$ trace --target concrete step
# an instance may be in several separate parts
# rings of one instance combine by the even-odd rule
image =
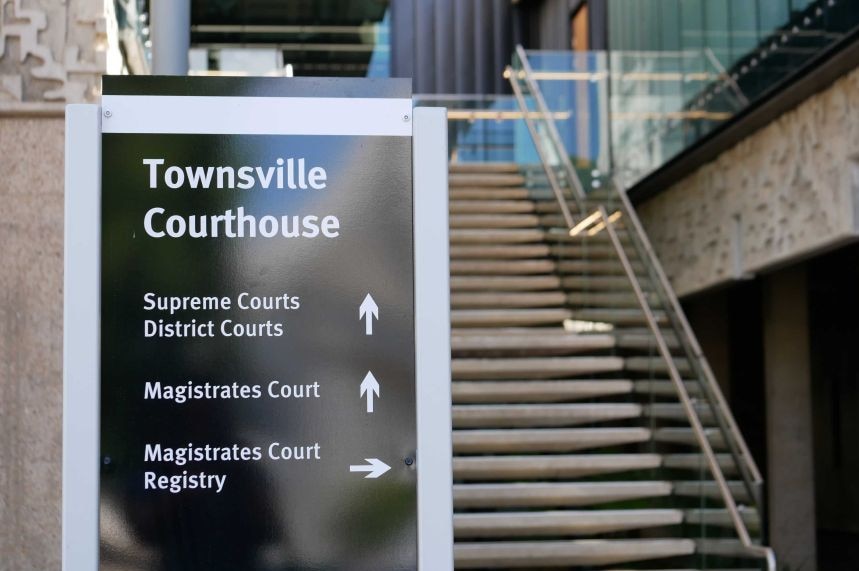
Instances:
[[[524,292],[520,293],[512,292],[459,293],[451,294],[451,307],[455,309],[524,308],[553,307],[563,306],[566,301],[566,296],[561,292],[545,291],[547,292]]]
[[[596,292],[601,292],[617,290],[624,292],[633,292],[632,287],[629,280],[626,275],[565,275],[561,280],[564,290],[582,290]]]
[[[626,357],[626,369],[631,372],[639,373],[643,374],[664,376],[668,375],[668,366],[665,360],[661,356],[657,355],[653,357]],[[687,359],[679,357],[674,357],[673,362],[675,367],[681,376],[686,377],[692,375],[692,367]]]
[[[663,464],[666,468],[697,471],[703,470],[705,474],[709,474],[708,464],[704,456],[696,453],[690,454],[669,454],[664,456]],[[737,467],[731,455],[722,453],[716,455],[717,461],[723,473],[727,476],[735,476],[737,473]]]
[[[533,351],[570,354],[588,351],[603,351],[611,349],[615,346],[614,336],[603,334],[584,335],[567,333],[562,328],[497,328],[495,329],[454,329],[451,336],[451,345],[453,352],[520,351],[524,352]],[[534,296],[542,294],[454,294],[462,300],[462,296],[489,296],[500,299],[515,298],[512,296]]]
[[[623,358],[608,356],[573,356],[567,357],[502,358],[456,358],[452,360],[452,376],[454,380],[464,380],[483,379],[492,380],[515,379],[540,379],[563,378],[612,372],[620,372],[623,368]]]
[[[547,482],[455,484],[453,488],[454,505],[457,509],[470,508],[529,508],[552,507],[580,507],[639,499],[671,496],[672,486],[669,482],[657,481],[637,481],[635,482]]]
[[[616,309],[614,308],[627,309],[635,309],[640,311],[640,305],[638,299],[631,290],[628,292],[620,292],[616,291],[602,292],[595,291],[589,292],[572,292],[566,295],[566,300],[570,305],[597,308]]]
[[[464,244],[487,244],[494,245],[513,244],[542,243],[544,235],[542,231],[538,229],[528,228],[522,229],[451,229],[449,233],[450,241],[451,245]]]
[[[677,399],[678,397],[673,381],[661,379],[663,380],[634,380],[635,392],[644,395],[651,395],[663,398]],[[684,382],[687,392],[691,397],[699,398],[701,395],[701,389],[698,383],[685,378]]]
[[[645,316],[642,310],[638,308],[630,309],[608,308],[588,308],[573,310],[571,318],[576,320],[609,323],[618,326],[640,326],[647,323]],[[657,311],[652,314],[658,324],[663,324],[667,323],[667,316],[662,311]]]
[[[551,244],[569,244],[588,245],[595,246],[600,245],[613,248],[613,244],[608,233],[603,231],[593,235],[588,235],[586,231],[573,236],[570,235],[568,230],[560,228],[550,228],[546,230],[546,241]],[[629,248],[630,253],[636,251],[633,240],[624,229],[614,225],[618,231],[618,239],[625,248]]]
[[[626,276],[624,269],[620,261],[616,259],[606,258],[602,259],[598,258],[575,258],[571,259],[563,258],[555,262],[558,269],[562,274],[608,275],[615,275]],[[643,274],[645,270],[642,264],[638,263],[631,263],[631,266],[636,275]]]
[[[553,275],[537,275],[533,276],[451,276],[450,281],[452,292],[467,291],[538,291],[555,290],[560,287],[560,278]]]
[[[543,308],[539,309],[456,309],[451,311],[451,327],[506,327],[552,325],[560,325],[567,319],[571,317],[571,311],[561,308]]]
[[[493,404],[453,405],[453,427],[458,428],[501,428],[566,427],[637,418],[643,414],[641,405],[630,403],[608,404],[604,403],[565,403],[563,404]]]
[[[631,330],[625,330],[614,333],[618,346],[627,349],[633,349],[647,351],[653,351],[656,355],[658,350],[655,336],[648,330],[635,331]],[[680,348],[680,344],[677,338],[673,333],[663,333],[663,338],[670,349],[675,350]]]
[[[678,496],[695,498],[704,497],[710,499],[721,500],[722,496],[718,484],[714,481],[695,480],[691,481],[682,481],[673,483],[673,493]],[[728,481],[727,484],[730,491],[736,502],[743,504],[748,504],[753,501],[744,482],[740,481]]]
[[[539,225],[547,230],[564,231],[569,231],[570,227],[563,216],[559,214],[539,214]],[[582,217],[573,214],[574,223]]]
[[[530,259],[526,260],[451,260],[450,265],[450,276],[471,275],[518,275],[551,274],[555,272],[556,267],[555,262],[549,259]]]
[[[488,173],[519,173],[520,169],[519,164],[512,162],[477,162],[471,163],[451,162],[449,165],[449,172],[452,173],[462,174],[477,173],[483,174]]]
[[[454,530],[455,538],[499,538],[565,536],[583,536],[683,524],[684,514],[681,510],[663,509],[633,510],[571,511],[468,513],[454,514]]]
[[[547,229],[560,230],[566,230],[569,234],[569,228],[564,217],[560,214],[558,210],[552,209],[555,213],[548,212],[540,214],[540,222],[543,227]],[[588,228],[571,238],[579,238],[583,235],[587,238],[593,238],[602,234],[608,234],[602,226],[598,227],[600,223],[595,223]],[[571,204],[570,209],[573,215],[573,223],[575,224],[582,220],[591,214],[594,210],[586,209],[586,214],[582,216],[577,213],[577,209],[574,204]],[[614,222],[614,226],[617,232],[622,232],[622,219]],[[591,235],[588,233],[593,231],[597,233]]]
[[[520,174],[512,173],[451,173],[448,180],[450,188],[463,187],[522,187],[525,183],[525,177]]]
[[[650,430],[636,427],[622,428],[524,429],[454,430],[453,435],[453,443],[454,453],[461,454],[547,452],[564,453],[596,448],[608,447],[643,442],[649,440],[651,436]]]
[[[522,187],[457,187],[449,189],[449,200],[532,200],[534,197],[534,192],[528,188]]]
[[[556,197],[549,189],[533,193],[533,198],[537,211],[543,214],[560,214],[560,207]],[[578,220],[582,217],[577,215],[578,207],[575,201],[571,200],[566,203],[573,216],[574,220]]]
[[[565,402],[628,394],[632,391],[632,382],[627,380],[607,380],[566,380],[538,381],[528,380],[506,381],[453,381],[452,386],[453,403],[458,404],[523,403],[538,403]]]
[[[535,204],[529,200],[472,200],[457,199],[449,201],[449,214],[503,214],[534,213],[536,210]]]
[[[694,509],[684,511],[684,522],[691,524],[701,524],[713,526],[729,528],[734,529],[734,524],[729,512],[725,509]],[[740,509],[740,514],[748,530],[753,533],[759,532],[761,521],[756,509],[744,507]]]
[[[545,258],[550,255],[549,246],[545,244],[535,243],[531,244],[513,245],[508,244],[502,245],[455,245],[450,247],[450,256],[452,260],[485,260],[536,259]]]
[[[744,548],[742,543],[738,540],[730,539],[696,539],[696,550],[704,554],[743,559],[747,561],[761,561],[752,558]]]
[[[657,403],[645,405],[645,414],[657,419],[684,423],[688,423],[688,418],[683,407],[680,403]],[[703,425],[711,425],[715,423],[715,418],[710,407],[704,403],[695,403],[694,407],[697,415]]]
[[[666,443],[679,444],[693,446],[698,446],[698,442],[693,429],[684,427],[678,428],[671,427],[669,428],[659,428],[654,431],[654,437],[656,441]],[[707,436],[710,443],[714,450],[722,450],[726,449],[726,443],[722,431],[716,428],[705,428],[704,431]]]
[[[613,539],[607,540],[535,541],[487,542],[457,542],[454,549],[456,568],[461,569],[496,569],[589,566],[599,566],[689,555],[695,552],[695,542],[688,539]]]
[[[492,229],[530,229],[539,225],[539,220],[537,216],[530,214],[454,214],[449,217],[450,229],[473,229],[477,230]]]
[[[543,218],[552,217],[558,221],[557,228],[551,228],[554,230],[565,230],[569,233],[569,228],[566,224],[558,202],[551,190],[547,195],[545,192],[533,192],[531,199],[535,206],[535,211]],[[579,213],[577,204],[573,201],[568,201],[567,205],[571,214],[574,224],[579,220],[583,218]]]
[[[549,236],[545,240],[551,256],[558,259],[601,259],[616,260],[618,257],[616,250],[610,243],[583,244],[576,242],[569,242],[555,243]],[[633,252],[629,251],[626,255],[631,256]]]
[[[552,455],[494,456],[457,456],[453,458],[453,471],[455,480],[511,481],[576,478],[658,468],[662,461],[660,456],[655,454],[577,454],[575,455]]]

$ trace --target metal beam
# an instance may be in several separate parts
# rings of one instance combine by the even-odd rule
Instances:
[[[152,70],[154,75],[188,75],[189,61],[188,55],[190,46],[191,26],[191,15],[190,0],[151,0],[151,9]]]

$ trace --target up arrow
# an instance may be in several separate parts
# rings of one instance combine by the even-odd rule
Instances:
[[[368,372],[360,385],[360,397],[364,397],[366,393],[367,401],[367,413],[374,413],[374,397],[380,397],[380,386],[378,382],[375,378],[372,372]]]
[[[364,479],[374,479],[381,476],[392,468],[380,460],[375,458],[368,458],[364,460],[370,464],[364,465],[350,465],[349,470],[351,472],[368,472]]]
[[[365,335],[373,335],[373,324],[372,319],[374,318],[378,321],[378,307],[372,296],[368,293],[362,302],[359,308],[359,320],[366,318],[365,329]]]

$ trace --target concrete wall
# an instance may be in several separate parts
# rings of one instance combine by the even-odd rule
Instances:
[[[0,571],[60,569],[60,543],[62,370],[63,178],[63,118],[7,118],[0,118],[0,289]]]
[[[857,196],[859,192],[859,72],[858,68],[766,127],[756,132],[673,186],[639,206],[639,214],[666,271],[679,295],[688,294],[795,259],[807,254],[858,237]]]
[[[53,103],[82,102],[92,100],[99,94],[100,76],[108,70],[119,71],[121,64],[117,44],[116,24],[112,0],[0,0],[0,112],[43,109]]]
[[[67,102],[95,101],[100,91],[100,76],[108,70],[117,71],[118,54],[112,0],[0,0],[0,475],[0,571],[51,570],[60,569],[61,506],[62,394],[63,157],[64,131],[63,108]]]
[[[800,265],[768,275],[764,282],[763,307],[767,441],[768,458],[767,481],[770,543],[777,553],[780,569],[792,571],[816,571],[816,525],[812,404],[812,388],[810,368],[807,279],[805,266]]]

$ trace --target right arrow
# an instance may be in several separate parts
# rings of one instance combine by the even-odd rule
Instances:
[[[380,397],[380,385],[371,372],[368,371],[360,386],[360,397],[364,397],[366,393],[367,401],[367,413],[374,413],[374,397]]]
[[[362,302],[359,308],[359,320],[366,318],[365,329],[365,335],[373,335],[373,324],[372,319],[374,318],[378,321],[378,307],[372,296],[368,293]]]
[[[368,458],[364,460],[370,464],[364,465],[350,465],[349,470],[351,472],[368,472],[364,479],[376,479],[390,470],[390,466],[378,459],[374,458]]]

